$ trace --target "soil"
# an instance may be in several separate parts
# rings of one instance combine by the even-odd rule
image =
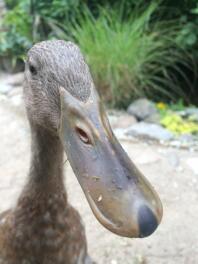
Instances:
[[[159,194],[162,200],[164,209],[164,214],[162,222],[154,234],[147,238],[141,239],[132,239],[120,237],[113,234],[100,225],[94,217],[90,209],[79,185],[68,163],[65,164],[66,178],[66,184],[69,195],[70,202],[77,208],[81,215],[85,224],[90,255],[99,264],[194,264],[198,264],[198,175],[189,167],[188,162],[189,158],[193,158],[198,161],[198,153],[192,151],[173,148],[166,148],[160,145],[141,142],[121,141],[123,146],[133,160],[153,185]],[[15,204],[16,199],[26,179],[29,164],[30,148],[29,128],[23,110],[23,106],[11,105],[8,100],[4,99],[0,101],[0,196],[0,211],[7,209]]]

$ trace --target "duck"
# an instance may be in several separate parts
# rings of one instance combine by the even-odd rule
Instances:
[[[6,211],[0,214],[0,264],[86,264],[93,263],[88,253],[85,231],[80,215],[68,202],[66,188],[64,184],[63,155],[65,153],[83,191],[91,210],[98,221],[111,232],[120,236],[141,238],[149,236],[154,232],[161,221],[163,210],[159,196],[146,178],[138,169],[128,156],[114,134],[109,123],[105,108],[96,89],[88,66],[78,46],[72,42],[61,40],[48,40],[37,43],[28,51],[25,65],[24,98],[31,135],[31,159],[26,182],[14,206]]]

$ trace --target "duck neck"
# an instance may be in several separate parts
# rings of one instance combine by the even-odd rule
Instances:
[[[32,154],[31,161],[31,165],[29,173],[30,178],[28,184],[36,190],[40,189],[44,192],[50,193],[51,192],[55,193],[56,191],[60,192],[64,191],[63,174],[63,148],[59,137],[55,135],[46,129],[45,128],[31,125],[31,132],[32,137],[31,150]]]

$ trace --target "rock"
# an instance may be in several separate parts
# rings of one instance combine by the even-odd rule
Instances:
[[[191,115],[198,115],[198,108],[187,108],[185,111],[185,112],[188,116]]]
[[[189,118],[193,121],[198,122],[198,108],[194,107],[190,107],[188,108],[184,109],[186,110],[179,111],[177,112],[180,116]]]
[[[169,145],[173,147],[180,148],[182,147],[182,144],[180,140],[175,140],[171,141]]]
[[[193,158],[188,158],[186,162],[187,164],[190,168],[195,174],[198,174],[198,165],[197,167],[198,162],[198,158],[196,157],[191,157]]]
[[[184,135],[180,135],[178,138],[178,141],[181,142],[181,146],[185,148],[195,147],[197,144],[198,137],[196,135],[188,134],[182,134]]]
[[[183,143],[192,143],[194,140],[195,138],[196,137],[191,134],[183,134],[184,135],[180,135],[178,138],[178,140],[182,142]]]
[[[157,111],[156,113],[152,114],[145,119],[144,122],[151,123],[160,124],[160,115]]]
[[[127,128],[136,123],[137,123],[137,121],[135,117],[131,115],[124,113],[126,114],[121,115],[123,116],[117,117],[112,123],[111,121],[111,125],[113,129],[120,128],[122,129],[123,127],[123,129]]]
[[[189,119],[194,122],[198,122],[198,115],[194,115],[196,114],[189,116]]]
[[[156,113],[157,113],[157,110],[154,103],[145,98],[141,98],[141,99],[136,100],[132,103],[130,105],[127,110],[128,113],[134,116],[139,120],[143,120]]]
[[[161,126],[156,124],[151,124],[143,122],[141,122],[132,126],[127,130],[126,134],[129,135],[141,137],[147,138],[160,141],[167,141],[172,139],[173,138],[173,134]]]

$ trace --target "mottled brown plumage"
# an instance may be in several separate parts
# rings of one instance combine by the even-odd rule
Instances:
[[[31,163],[27,183],[23,189],[15,207],[1,214],[0,219],[0,264],[80,264],[89,263],[84,229],[78,212],[67,203],[67,196],[63,181],[63,147],[57,133],[60,118],[59,93],[58,89],[60,85],[66,86],[73,91],[73,94],[81,100],[85,99],[88,93],[87,88],[90,86],[82,87],[83,90],[78,97],[79,90],[72,89],[72,85],[76,80],[83,84],[87,79],[87,73],[82,75],[81,70],[87,70],[86,65],[78,49],[74,44],[61,41],[53,41],[49,42],[43,42],[34,46],[29,52],[26,65],[24,95],[25,100],[32,133],[32,152]],[[56,81],[52,75],[59,72],[63,64],[66,69],[59,73]],[[73,71],[74,76],[68,75],[67,71]],[[77,60],[72,60],[75,55]]]
[[[154,232],[161,220],[162,214],[162,206],[158,196],[150,184],[129,158],[113,134],[103,107],[96,90],[88,68],[78,47],[73,43],[55,40],[42,42],[35,45],[28,53],[25,72],[24,97],[31,130],[32,141],[31,146],[31,159],[29,173],[27,180],[15,207],[0,215],[0,264],[86,264],[91,263],[87,253],[87,247],[84,229],[79,214],[68,203],[63,178],[63,151],[64,149],[74,172],[84,192],[88,202],[94,214],[101,224],[111,231],[121,236],[134,237],[145,237]]]

